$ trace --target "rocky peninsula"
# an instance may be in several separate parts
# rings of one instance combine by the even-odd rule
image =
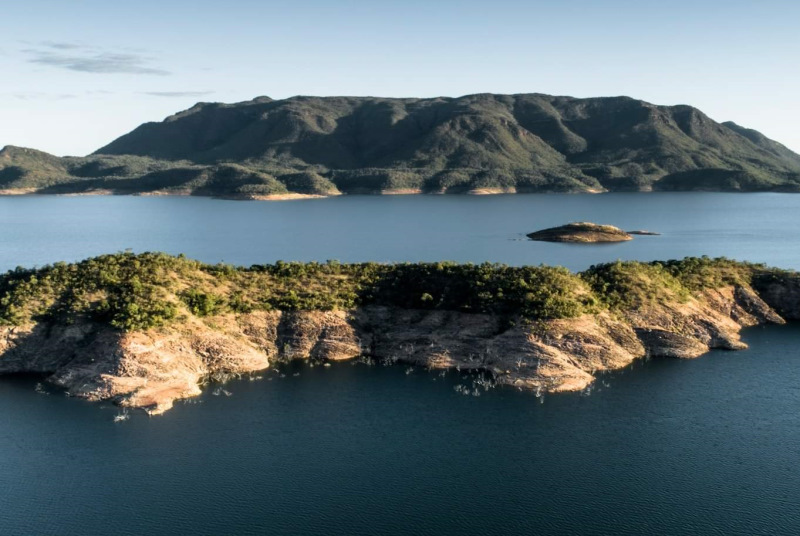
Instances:
[[[29,270],[18,269],[0,276],[0,374],[37,373],[75,397],[112,402],[158,414],[171,408],[175,400],[197,395],[205,382],[260,370],[285,360],[338,361],[364,356],[436,369],[487,371],[497,384],[544,392],[580,390],[591,384],[599,373],[628,366],[635,360],[650,357],[695,358],[714,348],[734,350],[745,348],[738,335],[742,327],[800,319],[800,274],[722,259],[695,258],[655,263],[621,262],[596,266],[577,274],[558,267],[511,267],[493,264],[461,265],[450,263],[398,264],[281,263],[240,268],[223,265],[207,265],[184,258],[155,253],[137,254],[124,253]]]
[[[582,243],[617,242],[632,240],[632,235],[619,228],[609,225],[604,225],[588,222],[574,222],[564,225],[546,229],[530,233],[525,236],[535,241],[559,242]]]

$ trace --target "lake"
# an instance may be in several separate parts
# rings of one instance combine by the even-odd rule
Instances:
[[[244,265],[280,260],[401,261],[499,262],[513,265],[560,264],[579,271],[595,263],[624,259],[651,260],[707,255],[762,262],[785,268],[800,269],[800,225],[800,195],[782,194],[668,193],[618,193],[597,195],[399,196],[355,196],[280,202],[231,201],[197,197],[55,196],[0,197],[0,270],[46,264],[59,260],[74,261],[94,255],[131,249],[136,252],[159,250],[213,263],[222,262]],[[661,232],[663,236],[637,236],[632,242],[580,246],[528,241],[524,234],[571,221],[588,221],[615,225],[626,230],[644,229]]]
[[[746,352],[715,351],[695,361],[654,359],[603,377],[589,392],[537,396],[503,387],[466,397],[459,386],[473,385],[471,376],[343,362],[329,367],[295,365],[204,389],[204,394],[157,418],[133,411],[125,421],[113,422],[120,409],[70,398],[30,377],[0,378],[0,535],[178,534],[367,535],[422,534],[494,535],[515,534],[800,534],[800,469],[800,324],[745,329]],[[514,264],[561,264],[576,269],[619,258],[660,259],[709,254],[800,269],[799,196],[772,194],[606,194],[602,195],[356,197],[268,203],[189,198],[119,197],[0,197],[0,264],[7,269],[124,250],[161,250],[213,262],[252,264],[277,260],[408,261],[422,260],[493,261]],[[525,232],[574,220],[587,220],[665,233],[614,245],[573,246],[522,241]]]

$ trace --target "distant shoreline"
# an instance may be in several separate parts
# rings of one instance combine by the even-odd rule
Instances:
[[[251,201],[286,201],[358,196],[367,197],[396,196],[471,196],[520,195],[580,195],[627,194],[694,193],[757,194],[771,193],[776,194],[798,194],[798,191],[769,190],[765,191],[736,191],[700,190],[659,191],[655,190],[641,191],[605,191],[597,190],[575,191],[518,191],[495,188],[476,189],[457,193],[435,192],[426,192],[416,189],[406,189],[386,190],[378,192],[363,192],[320,194],[308,194],[293,192],[282,194],[250,195],[201,194],[188,191],[171,191],[123,192],[106,189],[102,189],[82,192],[43,192],[35,189],[23,188],[21,189],[0,189],[0,197],[47,196],[67,197],[92,196],[168,197],[201,197],[228,200]]]
[[[35,149],[10,145],[0,149],[0,189],[31,188],[55,193],[97,190],[132,192],[179,190],[248,198],[280,200],[292,192],[325,196],[330,192],[402,195],[429,192],[471,193],[477,195],[518,192],[681,191],[800,191],[800,155],[761,133],[729,121],[720,123],[690,105],[661,106],[630,97],[577,98],[536,93],[505,95],[484,93],[452,98],[313,97],[299,96],[276,100],[264,97],[231,104],[200,102],[159,122],[147,122],[86,156],[57,156]]]

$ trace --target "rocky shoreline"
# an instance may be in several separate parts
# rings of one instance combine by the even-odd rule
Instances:
[[[153,328],[123,330],[85,318],[66,323],[55,319],[24,322],[18,325],[0,325],[0,374],[35,373],[46,375],[47,381],[65,389],[71,395],[94,401],[110,400],[124,407],[141,408],[152,414],[164,413],[178,400],[198,395],[202,384],[211,379],[263,370],[276,363],[298,359],[325,362],[367,357],[429,368],[481,371],[489,373],[497,384],[543,392],[573,391],[587,388],[601,372],[624,368],[635,360],[650,357],[697,358],[712,349],[740,350],[746,347],[738,333],[745,327],[800,319],[800,275],[788,271],[779,276],[760,277],[758,285],[728,284],[703,289],[682,300],[664,299],[564,318],[528,318],[448,310],[430,310],[382,305],[368,305],[339,310],[279,310],[182,316],[181,320]]]

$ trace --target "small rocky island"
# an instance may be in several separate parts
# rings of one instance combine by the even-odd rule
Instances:
[[[125,253],[27,270],[21,268],[0,275],[0,374],[36,373],[73,396],[95,401],[104,400],[158,414],[171,408],[175,400],[199,395],[201,385],[299,359],[321,362],[365,358],[437,369],[485,372],[495,384],[539,392],[572,391],[588,387],[599,373],[629,366],[634,360],[650,357],[696,358],[713,348],[735,350],[747,347],[738,336],[742,327],[800,319],[800,274],[724,259],[693,258],[652,263],[620,262],[598,265],[580,273],[549,266],[461,265],[447,262],[406,264],[279,263],[245,268],[207,264],[159,253]]]
[[[609,225],[602,225],[589,222],[575,222],[560,226],[546,229],[527,234],[528,238],[537,241],[583,243],[618,242],[632,240],[631,234],[619,228]]]

